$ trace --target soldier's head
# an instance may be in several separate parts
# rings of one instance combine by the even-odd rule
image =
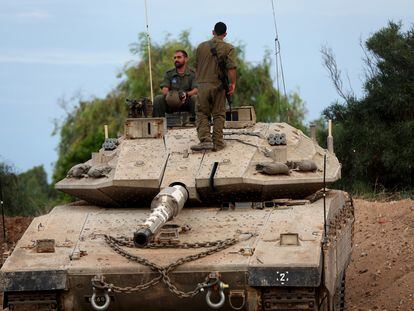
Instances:
[[[184,50],[176,50],[174,54],[174,64],[176,68],[181,68],[187,64],[188,59],[188,55],[186,51]]]
[[[215,24],[213,31],[213,35],[215,36],[224,38],[227,34],[227,28],[226,24],[222,22],[219,22]]]

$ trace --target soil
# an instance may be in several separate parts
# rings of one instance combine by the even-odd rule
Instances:
[[[5,217],[6,227],[6,237],[9,245],[10,244],[14,244],[20,239],[31,222],[33,218],[32,217],[16,216],[14,217]],[[4,243],[3,240],[3,226],[1,222],[0,226],[0,231],[2,245]],[[1,217],[0,220],[1,221]]]
[[[375,310],[388,311],[401,310],[414,311],[414,200],[406,200],[387,202],[374,202],[356,199],[354,203],[356,216],[353,257],[347,272],[346,283],[346,310]],[[6,217],[6,224],[9,241],[16,243],[32,220],[30,217]]]
[[[370,202],[362,200],[354,200],[356,217],[353,257],[347,272],[346,295],[346,304],[347,310],[385,310],[389,311],[400,310],[414,310],[414,200],[407,200],[384,202]]]

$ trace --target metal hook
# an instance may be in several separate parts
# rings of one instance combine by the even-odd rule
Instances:
[[[244,290],[239,291],[237,290],[233,290],[235,291],[230,291],[229,300],[229,304],[233,310],[242,310],[244,307],[246,303],[246,296],[244,292]],[[242,299],[242,303],[237,307],[233,305],[232,298],[235,297],[241,297]]]
[[[111,290],[109,289],[103,293],[105,294],[104,295],[105,301],[103,305],[98,305],[96,302],[96,290],[97,289],[93,288],[93,293],[91,299],[91,304],[93,309],[97,311],[104,311],[108,309],[110,302],[110,298],[108,292]]]
[[[211,296],[212,292],[210,288],[207,292],[206,297],[206,301],[208,306],[213,309],[217,309],[221,308],[224,305],[225,301],[225,295],[222,289],[221,288],[219,292],[220,298],[219,302],[215,303],[214,304],[211,300]]]

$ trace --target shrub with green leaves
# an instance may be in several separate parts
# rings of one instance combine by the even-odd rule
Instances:
[[[355,181],[366,183],[371,190],[399,191],[413,188],[414,182],[414,26],[405,32],[401,31],[402,25],[390,22],[388,26],[375,33],[366,41],[365,45],[368,51],[367,68],[367,78],[364,84],[364,95],[361,99],[352,98],[345,104],[334,103],[324,111],[324,115],[334,121],[335,151],[343,165],[343,183],[349,187]]]

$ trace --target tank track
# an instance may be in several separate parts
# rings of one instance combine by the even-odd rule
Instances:
[[[6,300],[6,305],[9,310],[18,311],[35,310],[50,311],[54,311],[61,310],[58,297],[58,292],[31,292],[7,293]]]
[[[346,278],[345,274],[343,274],[339,284],[338,284],[336,292],[336,310],[340,311],[344,311],[345,309],[345,295],[346,289],[345,291],[346,283],[345,285]]]
[[[262,290],[262,301],[261,303],[263,311],[278,311],[282,310],[289,311],[312,311],[317,309],[317,294],[315,288],[267,288]]]

